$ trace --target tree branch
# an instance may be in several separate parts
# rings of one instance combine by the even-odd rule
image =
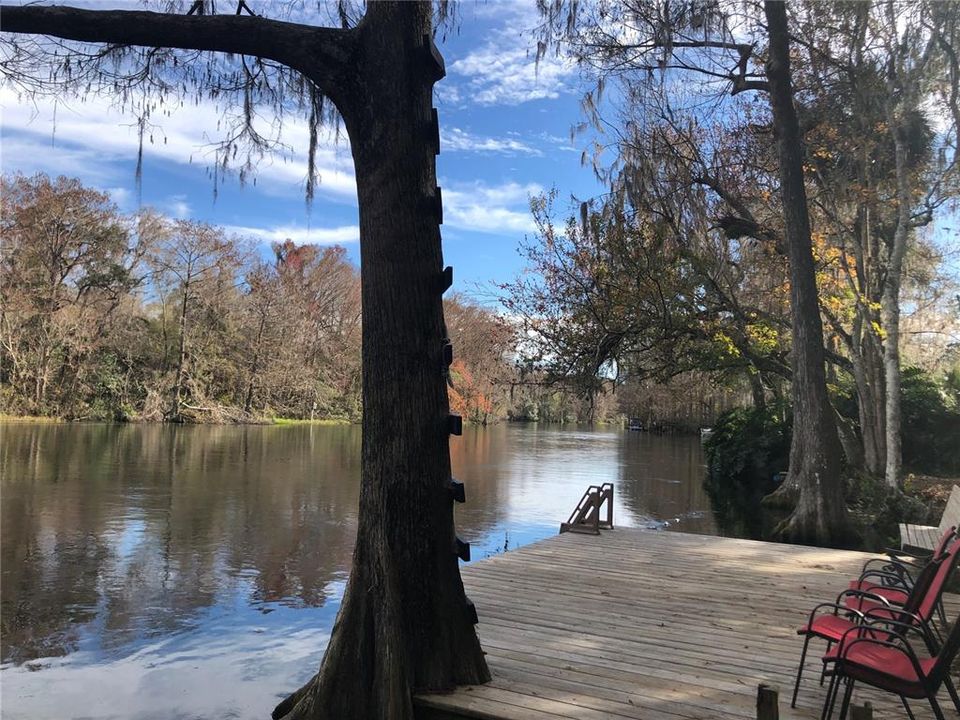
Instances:
[[[0,5],[0,32],[45,35],[76,41],[221,52],[252,56],[276,61],[299,71],[311,79],[336,103],[343,94],[353,66],[352,57],[356,43],[354,31],[319,27],[249,16],[231,15],[188,16],[144,11],[110,10],[89,10],[66,7]]]

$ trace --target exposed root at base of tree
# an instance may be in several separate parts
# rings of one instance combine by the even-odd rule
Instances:
[[[847,516],[846,508],[841,497],[839,507],[832,506],[831,502],[819,496],[816,490],[809,488],[802,488],[798,483],[792,488],[780,488],[765,499],[771,498],[783,490],[783,499],[795,497],[792,513],[775,527],[771,538],[780,542],[816,546],[826,546],[840,548],[858,548],[861,544],[861,539]]]
[[[368,565],[356,557],[354,567],[319,673],[275,707],[271,716],[275,720],[413,720],[413,693],[449,691],[459,684],[480,684],[490,680],[484,656],[469,618],[455,614],[435,620],[440,623],[433,628],[419,627],[423,634],[433,636],[442,632],[446,637],[442,652],[421,657],[419,663],[430,667],[417,667],[415,646],[424,638],[410,637],[409,619],[402,616],[396,573],[388,571],[383,564]],[[418,676],[421,683],[428,677],[428,687],[416,687]]]
[[[315,720],[321,718],[336,720],[378,718],[412,719],[412,697],[401,639],[401,626],[394,592],[362,575],[351,577],[320,670],[310,681],[278,705],[272,713],[274,720]]]
[[[788,475],[777,489],[762,498],[761,503],[764,507],[788,511],[792,511],[797,506],[800,495],[800,489],[799,484],[792,475]]]
[[[823,537],[830,537],[829,547],[848,549],[859,549],[862,545],[862,539],[852,526],[847,526],[841,531],[827,529],[823,525],[820,518],[809,513],[797,511],[777,525],[772,534],[777,541],[794,544],[820,546],[824,544]]]

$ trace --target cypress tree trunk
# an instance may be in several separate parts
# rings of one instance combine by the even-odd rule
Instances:
[[[341,109],[350,136],[358,183],[361,237],[363,425],[362,474],[359,529],[351,574],[339,616],[318,675],[276,708],[273,718],[412,718],[411,691],[443,691],[460,684],[485,682],[489,675],[463,591],[455,548],[452,501],[449,493],[448,404],[443,368],[442,256],[435,198],[436,177],[431,128],[432,84],[429,49],[422,41],[431,34],[430,3],[371,3],[360,27],[358,80],[363,85]]]
[[[789,39],[785,3],[767,0],[764,5],[769,31],[769,57],[767,67],[774,131],[777,141],[791,288],[793,429],[787,488],[798,488],[799,496],[793,513],[776,531],[787,540],[822,545],[844,544],[848,533],[840,473],[841,449],[833,414],[827,395],[825,380],[822,325],[820,316],[803,169],[803,146],[794,104],[789,55]]]
[[[857,304],[849,346],[850,355],[857,392],[859,417],[862,439],[865,468],[871,475],[883,475],[886,459],[886,424],[885,387],[882,342],[877,332],[880,318],[873,306],[881,295],[878,279],[882,274],[877,266],[876,240],[873,236],[872,208],[865,201],[857,210],[854,248],[856,263],[854,270],[857,292],[864,297]],[[859,162],[858,181],[864,187],[872,187],[869,157],[865,155]]]
[[[874,334],[872,330],[867,330],[855,349],[850,353],[857,392],[859,418],[862,437],[865,469],[873,475],[882,475],[886,458],[885,430],[884,373],[877,342],[874,337],[866,336],[866,333]]]

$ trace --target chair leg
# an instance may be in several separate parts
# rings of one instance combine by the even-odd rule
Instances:
[[[824,664],[821,670],[819,683],[822,688],[824,683],[826,671],[826,667]],[[828,653],[832,647],[833,641],[828,640],[827,644],[826,653]]]
[[[949,676],[946,676],[944,680],[944,684],[958,713],[960,713],[960,696],[958,696],[957,690]]]
[[[821,714],[821,720],[828,720],[832,712],[834,699],[836,694],[836,690],[839,676],[834,672],[831,677]]]
[[[937,720],[945,720],[944,715],[936,698],[932,693],[928,698]]]
[[[916,720],[916,719],[911,709],[905,696],[900,696],[900,699],[906,711],[909,720]]]
[[[839,720],[846,720],[846,719],[850,704],[854,685],[854,681],[848,678],[847,683],[842,702],[840,712],[840,716]]]
[[[791,708],[795,708],[804,665],[809,643],[811,638],[811,634],[806,634],[805,639],[797,672],[794,689],[790,706]]]

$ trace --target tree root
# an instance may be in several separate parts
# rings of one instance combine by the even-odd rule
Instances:
[[[420,623],[411,627],[410,618],[401,614],[400,581],[390,569],[389,553],[363,553],[356,561],[319,673],[275,707],[272,720],[413,720],[413,692],[449,691],[459,684],[480,683],[489,680],[489,673],[472,624],[457,612],[438,614],[432,627]],[[444,638],[439,647],[424,651],[425,638],[432,642],[436,637]],[[368,565],[363,558],[376,558]]]

